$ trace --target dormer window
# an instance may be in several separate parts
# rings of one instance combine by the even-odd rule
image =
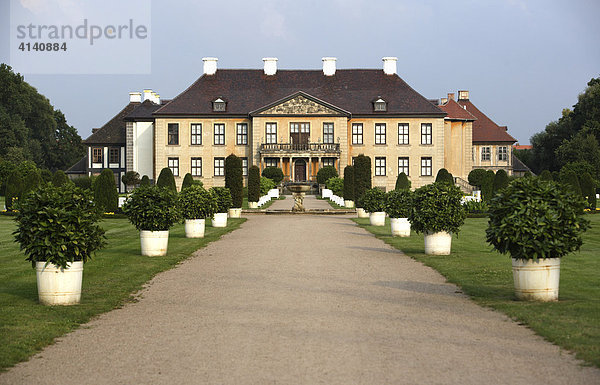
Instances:
[[[221,98],[219,98],[213,101],[213,111],[216,112],[225,112],[226,110],[226,102]]]
[[[374,111],[379,112],[383,112],[387,111],[387,105],[386,101],[380,98],[379,98],[373,102],[374,107]]]

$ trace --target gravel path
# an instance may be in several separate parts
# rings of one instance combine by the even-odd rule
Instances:
[[[571,356],[500,314],[477,306],[434,271],[392,249],[345,218],[337,216],[253,216],[238,230],[213,243],[176,268],[158,275],[140,295],[140,301],[103,315],[62,339],[31,359],[0,376],[1,384],[367,384],[599,384],[600,370],[583,366]]]
[[[316,199],[314,195],[307,195],[304,199],[304,205],[305,209],[310,210],[314,209],[327,210],[332,209],[331,205],[325,200],[320,200]],[[291,195],[287,195],[284,200],[277,200],[273,202],[269,209],[274,210],[291,210],[294,205],[294,199]]]

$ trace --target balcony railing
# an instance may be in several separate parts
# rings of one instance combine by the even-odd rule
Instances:
[[[340,144],[338,143],[327,144],[323,143],[310,143],[304,144],[282,143],[275,144],[261,144],[260,151],[262,153],[331,153],[340,154]]]

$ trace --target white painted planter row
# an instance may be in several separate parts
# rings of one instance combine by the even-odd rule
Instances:
[[[512,258],[512,263],[513,275],[515,290],[515,294],[518,299],[528,300],[549,301],[557,301],[559,292],[560,266],[560,258],[550,258],[534,260],[532,259],[525,260]]]
[[[369,218],[369,213],[368,213],[362,208],[357,208],[356,210],[358,219],[359,218]]]
[[[329,198],[333,195],[332,190],[328,189],[324,188],[326,189],[322,189],[322,198]]]
[[[452,235],[449,233],[441,231],[443,232],[431,233],[427,232],[424,236],[424,242],[425,254],[432,255],[449,255],[451,252],[451,245]]]
[[[228,214],[226,213],[215,213],[212,219],[212,227],[226,227],[227,225],[227,218]]]
[[[145,256],[164,256],[167,254],[168,244],[169,231],[156,231],[140,230],[141,254]]]
[[[241,218],[242,209],[240,208],[230,208],[229,211],[229,217],[232,218]]]
[[[354,208],[354,201],[350,200],[344,200],[344,207],[349,208]]]
[[[373,226],[383,226],[385,225],[385,221],[386,213],[384,212],[372,212],[374,213],[370,213],[369,217],[370,223]]]
[[[390,218],[392,236],[405,237],[410,237],[411,225],[407,218]]]
[[[83,261],[68,263],[66,269],[62,269],[56,265],[50,264],[46,265],[46,262],[36,262],[36,272],[39,302],[44,305],[66,305],[79,304],[81,297],[81,293],[83,269]]]
[[[271,198],[278,199],[279,197],[279,189],[275,188],[268,191],[268,196]]]
[[[205,219],[185,219],[185,234],[187,238],[203,238],[205,234]]]
[[[265,195],[260,197],[258,203],[257,201],[257,206],[256,208],[260,207],[269,202],[272,198],[272,197],[268,195]]]
[[[258,207],[258,202],[248,202],[248,207],[251,209],[257,209]]]

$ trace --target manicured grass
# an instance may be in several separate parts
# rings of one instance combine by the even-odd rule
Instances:
[[[563,348],[575,352],[578,357],[600,368],[600,259],[598,255],[600,251],[600,216],[588,215],[593,227],[583,235],[584,243],[580,252],[570,254],[561,260],[561,270],[559,301],[554,303],[546,303],[519,301],[515,299],[510,257],[494,252],[485,241],[486,218],[468,218],[458,236],[453,236],[452,254],[448,256],[429,256],[424,254],[423,235],[413,234],[408,238],[390,237],[389,218],[384,227],[369,226],[369,219],[354,219],[354,221],[374,234],[379,238],[417,260],[437,270],[451,282],[459,286],[479,304],[502,311],[513,319],[528,326],[541,336]]]
[[[74,329],[94,316],[118,307],[132,299],[131,294],[139,290],[145,282],[161,271],[167,270],[188,257],[196,250],[217,239],[222,235],[239,227],[246,219],[228,219],[228,228],[213,228],[207,223],[205,238],[199,239],[185,239],[184,226],[180,224],[171,229],[167,257],[145,257],[140,255],[139,232],[125,219],[106,219],[101,222],[108,239],[107,247],[98,253],[84,268],[81,305],[63,307],[59,306],[51,307],[39,305],[37,296],[36,275],[30,264],[13,240],[12,232],[16,228],[12,217],[2,216],[0,220],[0,309],[0,369],[4,369],[26,359],[47,345],[52,343],[54,339]]]
[[[281,200],[285,199],[285,196],[281,195],[278,199],[272,199],[268,202],[263,205],[257,209],[250,209],[251,210],[263,210],[269,207],[273,204],[273,202],[277,200]],[[247,197],[244,197],[243,200],[242,209],[249,209],[248,203]]]
[[[329,199],[325,198],[320,197],[322,196],[316,195],[316,198],[319,200],[324,200],[328,202],[332,208],[337,209],[346,209],[346,207],[345,206],[341,206],[335,203]]]

